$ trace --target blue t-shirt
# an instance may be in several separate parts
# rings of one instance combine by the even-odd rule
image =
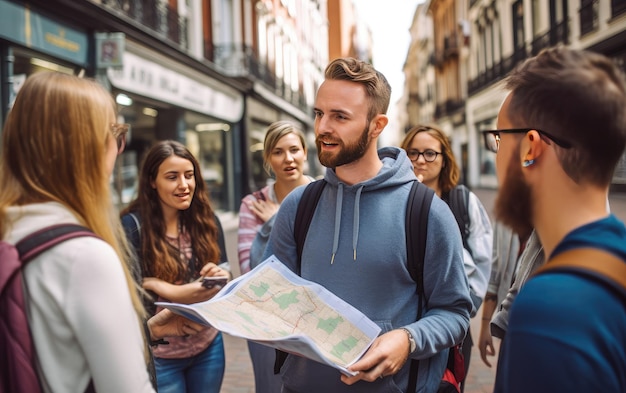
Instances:
[[[626,302],[618,292],[589,277],[577,274],[552,272],[530,279],[523,287],[512,306],[507,334],[502,344],[494,392],[518,393],[567,392],[626,392]],[[615,216],[611,216],[580,227],[568,234],[553,252],[553,256],[570,249],[585,247],[599,248],[612,253],[626,261],[626,227]]]

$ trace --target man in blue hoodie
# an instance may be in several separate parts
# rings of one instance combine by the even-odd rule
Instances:
[[[415,177],[411,162],[400,148],[377,148],[377,139],[389,121],[386,115],[392,90],[385,77],[368,63],[349,58],[340,58],[330,63],[325,72],[325,79],[318,91],[314,108],[316,143],[320,162],[327,168],[325,179],[328,183],[323,191],[312,219],[302,253],[301,276],[322,285],[361,311],[382,328],[382,332],[362,358],[349,368],[358,375],[351,377],[340,374],[336,369],[290,354],[282,367],[283,392],[406,392],[408,386],[410,358],[420,360],[416,392],[436,392],[447,362],[448,353],[445,349],[461,342],[469,327],[469,317],[472,307],[467,279],[463,267],[462,243],[458,226],[450,210],[442,200],[435,196],[429,212],[424,272],[424,291],[428,305],[421,319],[417,320],[417,307],[419,300],[416,285],[407,268],[405,225],[407,199]],[[292,270],[297,271],[297,254],[293,231],[296,212],[304,187],[299,187],[282,202],[264,257],[274,254]]]
[[[486,145],[497,154],[496,162],[500,188],[495,204],[496,217],[515,230],[532,226],[538,234],[550,267],[553,258],[570,261],[580,258],[586,248],[599,255],[588,255],[583,259],[605,267],[614,259],[616,272],[626,264],[626,226],[613,215],[607,212],[607,197],[614,170],[626,144],[626,85],[622,74],[610,59],[597,53],[553,47],[528,60],[508,76],[506,86],[511,90],[501,107],[497,122],[498,130],[485,131]],[[504,393],[585,392],[626,392],[626,315],[623,294],[607,280],[574,269],[565,271],[552,271],[530,278],[521,289],[512,305],[507,332],[502,344],[497,373],[495,391]]]

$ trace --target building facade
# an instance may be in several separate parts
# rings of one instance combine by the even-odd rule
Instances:
[[[138,170],[145,150],[157,139],[175,139],[185,143],[199,160],[215,207],[219,212],[236,214],[242,196],[265,185],[268,179],[262,168],[262,144],[267,125],[277,120],[288,119],[300,126],[307,136],[310,149],[309,171],[313,176],[322,172],[315,158],[312,108],[315,96],[333,48],[333,55],[372,56],[355,17],[353,2],[346,0],[94,0],[0,0],[0,120],[2,124],[22,83],[33,72],[52,70],[95,78],[112,92],[119,106],[120,121],[132,124],[128,147],[118,160],[113,183],[115,201],[121,206],[134,197]],[[329,33],[329,20],[344,33]]]
[[[435,49],[436,84],[435,95],[436,109],[431,120],[440,125],[451,139],[455,155],[460,158],[465,183],[470,186],[497,187],[495,172],[495,155],[483,148],[481,130],[495,128],[499,108],[506,95],[503,85],[503,78],[517,65],[529,57],[537,54],[544,48],[556,45],[568,45],[575,48],[587,49],[608,55],[626,71],[626,2],[622,0],[476,0],[454,2],[447,0],[432,0],[428,9],[433,19],[433,37]],[[618,189],[626,189],[626,158],[622,158],[613,179],[613,186]],[[421,70],[422,64],[407,61],[406,67]],[[429,80],[429,75],[420,72],[418,78]],[[427,56],[427,51],[418,56]]]
[[[406,59],[403,68],[403,72],[405,76],[405,86],[402,97],[399,101],[398,120],[403,127],[405,132],[415,125],[429,123],[433,121],[436,106],[435,99],[435,61],[432,17],[428,11],[429,1],[418,5],[409,31],[411,39]]]

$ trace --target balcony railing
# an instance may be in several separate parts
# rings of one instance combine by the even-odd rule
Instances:
[[[481,73],[475,78],[469,81],[468,86],[468,93],[471,95],[483,89],[502,79],[521,62],[527,58],[528,54],[524,48],[518,48],[511,56],[493,65]]]
[[[567,21],[563,21],[558,24],[552,29],[551,29],[546,33],[534,39],[531,45],[531,53],[533,56],[538,54],[542,49],[560,44],[569,44],[569,30]]]
[[[120,13],[166,38],[184,48],[188,47],[187,35],[188,23],[187,18],[183,17],[178,14],[177,10],[158,0],[103,0],[102,4],[114,12]]]
[[[450,34],[444,38],[444,49],[446,56],[458,53],[459,48],[459,44],[458,39],[456,34]]]
[[[214,45],[208,41],[205,44],[205,58],[218,66],[225,73],[233,77],[241,77],[254,79],[262,83],[276,94],[297,107],[305,111],[310,109],[302,92],[293,90],[283,82],[284,80],[277,78],[273,70],[260,60],[252,47],[247,45],[234,43]]]
[[[435,118],[440,118],[449,115],[451,115],[465,107],[465,100],[459,99],[449,99],[444,102],[436,105],[435,112]]]

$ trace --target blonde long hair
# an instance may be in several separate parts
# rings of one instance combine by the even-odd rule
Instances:
[[[272,152],[281,138],[286,135],[293,133],[299,138],[306,157],[307,147],[305,137],[301,129],[293,122],[286,120],[281,120],[272,123],[269,126],[264,139],[263,162],[263,167],[268,175],[272,175],[271,158]]]
[[[5,211],[10,206],[18,206],[51,201],[58,202],[70,210],[80,222],[114,248],[122,263],[133,305],[139,317],[144,318],[145,312],[127,264],[129,251],[119,219],[110,197],[109,180],[105,164],[105,155],[109,141],[113,136],[110,130],[110,123],[115,117],[115,104],[109,92],[96,82],[70,75],[52,72],[41,72],[30,76],[23,85],[7,118],[2,137],[2,156],[0,162],[0,235],[4,238],[11,227]]]

